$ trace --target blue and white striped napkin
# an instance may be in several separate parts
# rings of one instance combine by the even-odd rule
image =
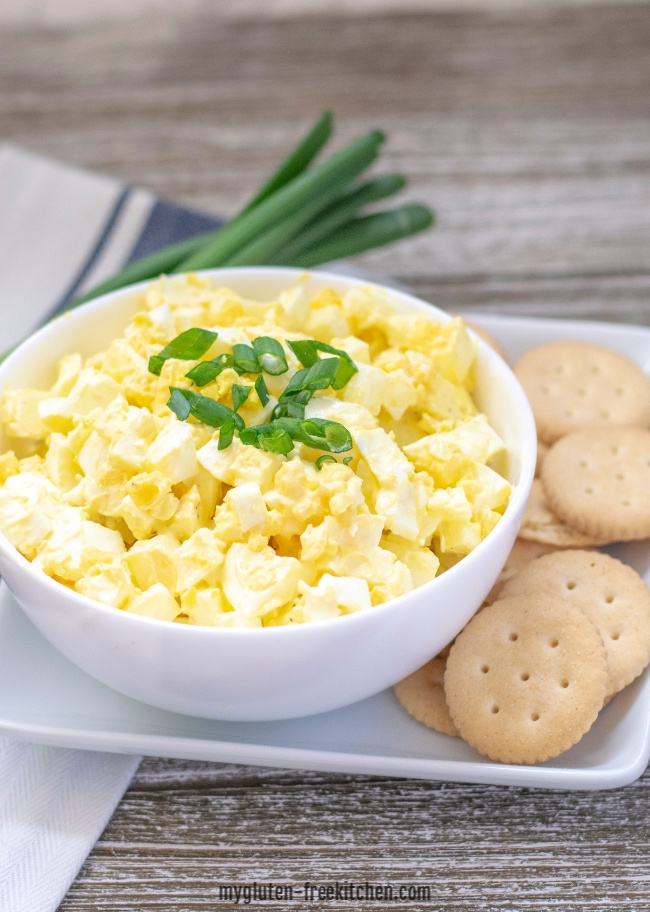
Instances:
[[[116,272],[122,265],[174,241],[181,240],[221,224],[217,219],[155,198],[149,193],[124,186],[116,181],[48,160],[11,146],[0,146],[0,350],[6,350],[58,311],[71,299]],[[140,761],[139,757],[49,747],[4,739],[0,737],[0,912],[54,912],[116,807]]]
[[[42,322],[54,315],[70,300],[112,275],[125,264],[174,242],[185,239],[220,225],[219,219],[156,198],[148,192],[128,187],[114,180],[43,158],[11,146],[0,146],[0,311],[2,315],[2,351],[16,343]]]

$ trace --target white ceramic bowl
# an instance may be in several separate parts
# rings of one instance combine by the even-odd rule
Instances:
[[[494,583],[517,535],[534,472],[536,440],[533,418],[523,392],[508,366],[484,343],[480,342],[477,363],[477,402],[508,447],[506,474],[515,489],[504,516],[477,549],[441,576],[410,593],[369,610],[317,623],[261,629],[222,629],[173,624],[113,609],[67,589],[37,570],[0,534],[0,572],[18,602],[41,633],[71,661],[100,681],[125,694],[163,709],[215,719],[250,721],[289,718],[331,710],[373,695],[415,670],[450,641],[468,621]],[[54,381],[54,366],[66,352],[80,351],[85,357],[102,350],[121,331],[135,309],[132,289],[111,293],[57,319],[23,343],[0,367],[0,386],[46,388]],[[269,300],[292,284],[301,271],[277,268],[241,268],[208,271],[220,283],[251,299]],[[367,282],[314,271],[308,281],[314,292],[328,285],[340,290]],[[447,315],[407,294],[390,291],[396,306],[405,311],[423,311],[444,320]]]

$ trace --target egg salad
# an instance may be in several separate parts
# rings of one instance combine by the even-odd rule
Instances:
[[[268,303],[248,300],[204,277],[190,275],[157,280],[139,297],[138,309],[123,334],[104,351],[85,360],[74,352],[63,358],[51,389],[4,389],[1,414],[9,448],[0,458],[0,530],[33,565],[60,583],[106,605],[153,618],[190,624],[243,628],[319,621],[370,608],[425,584],[474,549],[498,522],[511,496],[511,486],[490,464],[505,446],[472,400],[475,343],[459,318],[440,323],[426,313],[397,311],[386,291],[371,285],[309,294],[306,277]]]

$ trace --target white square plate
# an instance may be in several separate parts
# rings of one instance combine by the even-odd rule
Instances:
[[[44,743],[86,749],[341,772],[564,789],[612,788],[629,783],[641,775],[650,757],[650,675],[648,671],[604,708],[592,729],[574,748],[549,762],[533,766],[502,765],[488,761],[461,740],[433,732],[406,715],[390,690],[341,710],[295,720],[261,723],[239,723],[211,721],[158,710],[126,697],[102,685],[69,663],[36,631],[3,585],[0,589],[0,733]],[[471,320],[485,326],[502,342],[512,362],[528,348],[557,338],[583,339],[617,348],[650,373],[650,329],[634,326],[507,317],[470,316]],[[616,545],[609,552],[629,563],[650,582],[650,541]]]

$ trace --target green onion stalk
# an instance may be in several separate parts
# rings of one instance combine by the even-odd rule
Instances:
[[[407,183],[403,174],[386,174],[364,179],[363,174],[377,159],[385,136],[380,130],[371,130],[314,165],[314,160],[332,136],[333,113],[325,111],[304,137],[240,212],[223,227],[171,245],[129,264],[113,276],[68,303],[65,309],[69,310],[108,292],[162,275],[220,267],[269,265],[310,268],[341,259],[396,241],[427,229],[433,224],[434,214],[427,206],[412,203],[381,211],[367,212],[367,208],[401,191]],[[277,352],[264,352],[267,364],[272,364]],[[207,374],[220,365],[200,369]]]

